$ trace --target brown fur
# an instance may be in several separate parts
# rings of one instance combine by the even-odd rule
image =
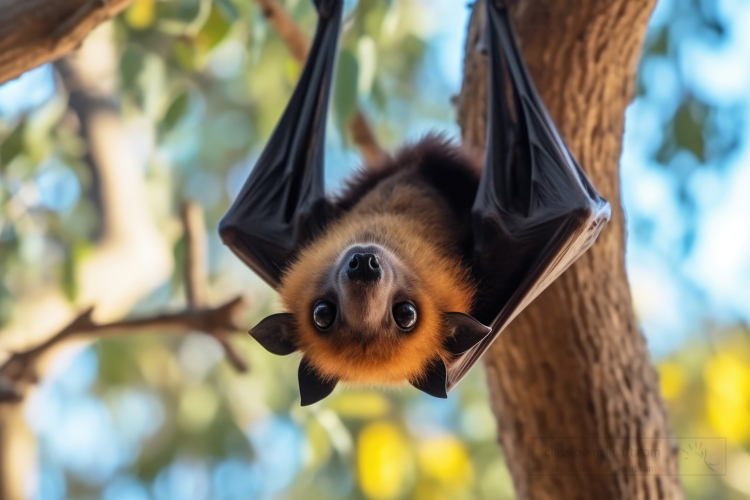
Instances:
[[[301,252],[283,276],[280,291],[283,304],[296,318],[296,344],[324,377],[359,384],[393,384],[420,378],[428,362],[436,356],[449,357],[443,344],[447,334],[442,314],[449,312],[470,312],[474,298],[474,286],[468,265],[469,215],[478,181],[478,169],[456,149],[439,139],[431,137],[401,152],[392,162],[361,173],[354,178],[338,202],[343,214]],[[400,284],[417,307],[419,320],[414,330],[406,333],[386,328],[371,335],[355,331],[358,325],[348,325],[333,334],[318,331],[312,322],[312,308],[321,295],[331,270],[345,250],[353,244],[376,244],[396,255],[406,270]]]

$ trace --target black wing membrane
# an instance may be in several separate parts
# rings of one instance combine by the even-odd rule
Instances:
[[[220,223],[219,230],[223,242],[251,269],[275,289],[279,285],[281,273],[295,253],[295,249],[318,234],[331,216],[331,204],[325,199],[324,178],[324,146],[327,111],[344,3],[340,0],[314,0],[319,16],[316,32],[308,59],[289,103],[277,126],[235,201]]]
[[[452,389],[478,360],[508,324],[537,296],[592,245],[602,227],[609,219],[611,210],[608,202],[598,194],[568,149],[536,91],[515,41],[507,10],[501,0],[486,0],[485,42],[489,53],[490,77],[487,146],[484,169],[472,213],[474,248],[474,269],[480,278],[479,299],[472,315],[481,322],[491,326],[492,332],[471,349],[448,363],[447,390]]]

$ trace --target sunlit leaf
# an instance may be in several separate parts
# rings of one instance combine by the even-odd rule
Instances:
[[[366,35],[360,39],[357,45],[357,54],[360,67],[357,86],[359,94],[365,96],[370,93],[376,73],[377,65],[377,48],[372,38]]]
[[[146,29],[153,24],[155,17],[155,6],[156,0],[134,0],[124,16],[127,22],[132,28],[141,30]]]
[[[231,29],[231,25],[224,16],[218,7],[212,6],[211,11],[205,23],[197,34],[195,42],[196,46],[201,50],[205,52],[209,51],[221,42]]]
[[[378,0],[361,0],[357,10],[363,12],[360,14],[364,19],[364,32],[372,36],[376,36],[379,35],[390,2],[386,2]]]
[[[172,54],[178,65],[187,70],[194,70],[196,66],[195,57],[195,51],[193,47],[184,40],[180,40],[175,43]]]
[[[288,81],[295,84],[299,78],[302,70],[302,66],[299,62],[294,59],[288,58],[284,64],[284,68]]]
[[[91,246],[82,241],[78,241],[70,247],[62,264],[61,285],[62,289],[66,297],[73,303],[76,299],[79,291],[77,276],[80,263],[84,260],[91,254],[92,250]]]

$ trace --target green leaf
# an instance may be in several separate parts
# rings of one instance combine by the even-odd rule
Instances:
[[[373,102],[379,111],[384,111],[387,104],[388,99],[384,88],[382,83],[380,79],[376,78],[373,83],[371,90],[370,96]]]
[[[357,105],[357,89],[359,69],[359,65],[354,55],[349,49],[343,49],[339,57],[338,66],[334,90],[334,109],[337,123],[343,134],[346,125],[354,113]]]
[[[140,53],[138,51],[131,49],[127,49],[122,56],[120,63],[120,73],[123,87],[127,89],[135,89],[137,86],[138,78],[143,64],[143,60]]]
[[[211,13],[205,23],[196,36],[196,46],[205,52],[208,52],[221,42],[231,29],[231,25],[221,12],[221,10],[214,5],[211,9]]]
[[[75,243],[70,247],[62,264],[61,286],[64,294],[70,302],[75,302],[78,295],[79,289],[77,278],[77,272],[81,262],[91,253],[92,249],[86,242],[79,241]]]
[[[172,250],[175,265],[175,269],[179,270],[184,269],[187,257],[186,254],[187,253],[185,236],[183,234],[174,244]],[[179,291],[184,284],[183,281],[183,276],[181,272],[176,272],[172,274],[170,282],[171,287],[174,292]]]
[[[684,148],[690,151],[703,163],[705,162],[705,142],[703,130],[703,125],[707,113],[706,106],[696,100],[689,98],[681,105],[676,114],[673,123],[675,140],[678,147]]]
[[[232,0],[215,0],[216,4],[223,15],[227,19],[231,22],[235,22],[240,16],[239,12],[236,6]]]
[[[11,162],[17,155],[23,151],[25,142],[24,139],[24,134],[26,127],[26,122],[22,120],[16,127],[12,133],[4,140],[0,146],[0,171]]]
[[[173,129],[174,127],[187,112],[189,105],[189,96],[187,92],[183,92],[175,98],[168,108],[162,121],[162,126],[164,131],[167,132]]]
[[[651,45],[647,48],[647,52],[651,55],[668,55],[669,41],[668,30],[665,28],[663,28],[656,37]]]
[[[194,70],[196,66],[195,52],[192,46],[183,40],[179,40],[174,44],[173,56],[178,65],[184,69],[190,71]]]

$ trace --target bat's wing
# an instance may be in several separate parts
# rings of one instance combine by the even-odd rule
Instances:
[[[489,54],[490,76],[487,147],[484,169],[473,209],[474,264],[480,277],[478,302],[472,316],[492,328],[492,332],[472,348],[448,363],[447,390],[452,389],[476,362],[513,318],[592,245],[604,223],[609,220],[610,206],[595,190],[565,144],[537,93],[515,42],[507,11],[498,0],[486,0],[486,43]]]
[[[324,184],[324,133],[343,8],[342,0],[313,0],[320,15],[309,57],[290,101],[276,128],[235,201],[218,226],[221,238],[241,260],[274,288],[278,286],[282,272],[298,247],[316,235],[325,225],[331,214],[331,204],[325,199]]]

